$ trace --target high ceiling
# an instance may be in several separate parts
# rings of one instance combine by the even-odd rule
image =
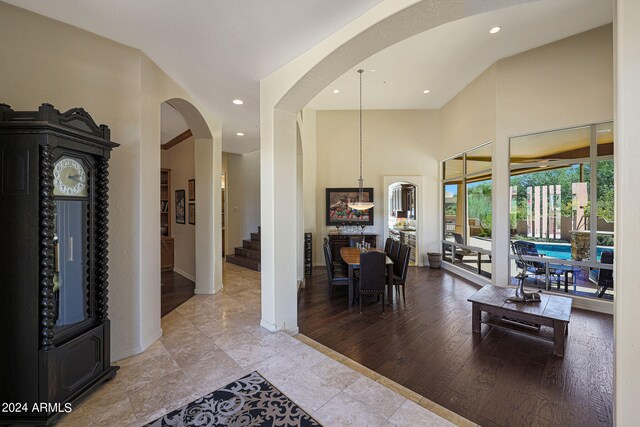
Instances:
[[[6,0],[6,2],[75,26],[129,46],[140,49],[179,84],[221,120],[223,128],[223,150],[236,153],[245,153],[259,149],[259,84],[260,80],[314,46],[380,2],[381,0],[110,0],[59,0],[51,1],[29,0]],[[245,102],[240,107],[231,103],[236,98]],[[244,137],[235,136],[237,132],[245,133]]]
[[[485,13],[449,23],[417,35],[394,45],[372,56],[337,79],[310,102],[308,106],[315,109],[358,109],[358,68],[364,69],[363,80],[363,108],[368,109],[422,109],[441,108],[489,66],[500,59],[580,33],[612,22],[612,5],[610,1],[596,0],[542,0]],[[490,35],[489,30],[495,26],[501,26],[501,31]],[[423,90],[431,90],[427,95]],[[335,95],[334,90],[341,91]]]
[[[143,51],[179,84],[221,120],[223,129],[223,151],[245,153],[259,149],[259,81],[382,1],[378,0],[191,0],[187,1],[169,0],[59,0],[51,1],[29,0],[2,0],[15,5],[92,32]],[[496,60],[611,22],[612,6],[609,0],[540,0],[482,14],[436,28],[390,47],[364,61],[364,102],[367,109],[439,108]],[[308,106],[320,109],[357,109],[357,66],[319,94]],[[493,25],[502,25],[502,31],[492,37],[487,32]],[[181,133],[184,129],[168,129],[166,123],[162,131],[165,135]],[[233,99],[243,99],[242,106],[232,104]],[[424,95],[423,89],[430,89],[431,93]],[[246,136],[235,136],[240,131]]]

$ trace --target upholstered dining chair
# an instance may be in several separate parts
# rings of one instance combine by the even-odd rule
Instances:
[[[397,261],[397,259],[399,252],[401,244],[399,241],[394,240],[391,247],[390,254],[388,255],[390,259],[394,262],[394,265]]]
[[[327,273],[328,283],[328,292],[330,300],[332,296],[332,291],[334,286],[349,286],[349,280],[348,276],[345,272],[336,270],[332,259],[330,253],[329,245],[323,243],[323,248],[325,259]]]
[[[340,256],[339,259],[340,259],[337,263],[334,261],[334,257],[331,245],[328,240],[328,239],[325,238],[325,242],[323,246],[325,246],[328,252],[329,258],[332,260],[334,272],[346,273],[348,272],[348,268],[346,264],[344,262]]]
[[[358,245],[356,244],[362,243],[362,236],[349,236],[349,246],[351,247],[355,247]]]
[[[393,239],[389,237],[386,240],[384,248],[384,251],[387,255],[388,257],[391,253],[391,248],[393,243]]]
[[[365,252],[360,255],[360,275],[356,282],[359,301],[359,312],[362,313],[362,295],[377,295],[382,301],[382,311],[384,314],[385,308],[385,299],[384,297],[386,281],[386,254],[382,252],[374,251]]]
[[[410,261],[410,254],[411,248],[407,245],[402,244],[400,248],[398,258],[394,265],[393,284],[399,297],[400,287],[402,287],[402,296],[404,301],[406,302],[405,290],[405,286],[409,263]]]

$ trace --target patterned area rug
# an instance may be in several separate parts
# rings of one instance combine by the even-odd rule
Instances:
[[[196,400],[146,425],[145,427],[161,427],[168,426],[177,427],[252,426],[320,426],[319,423],[259,374],[256,371]]]

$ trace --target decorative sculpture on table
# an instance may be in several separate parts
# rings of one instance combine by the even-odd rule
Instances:
[[[518,259],[517,265],[521,267],[522,271],[515,276],[518,280],[518,284],[516,290],[515,295],[506,299],[507,302],[540,302],[541,300],[539,293],[530,293],[524,291],[524,283],[528,275],[528,267],[530,263],[523,258],[523,254],[518,246],[514,246],[514,251]]]

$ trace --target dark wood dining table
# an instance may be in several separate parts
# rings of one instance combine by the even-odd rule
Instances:
[[[354,247],[342,247],[340,250],[341,257],[348,266],[349,290],[349,307],[352,306],[354,298],[354,271],[360,269],[360,255],[363,251],[361,249]],[[393,271],[394,263],[387,255],[386,259],[387,273],[387,283],[388,301],[391,302],[391,298],[393,285]],[[372,248],[365,251],[372,251],[385,252],[378,249]]]

